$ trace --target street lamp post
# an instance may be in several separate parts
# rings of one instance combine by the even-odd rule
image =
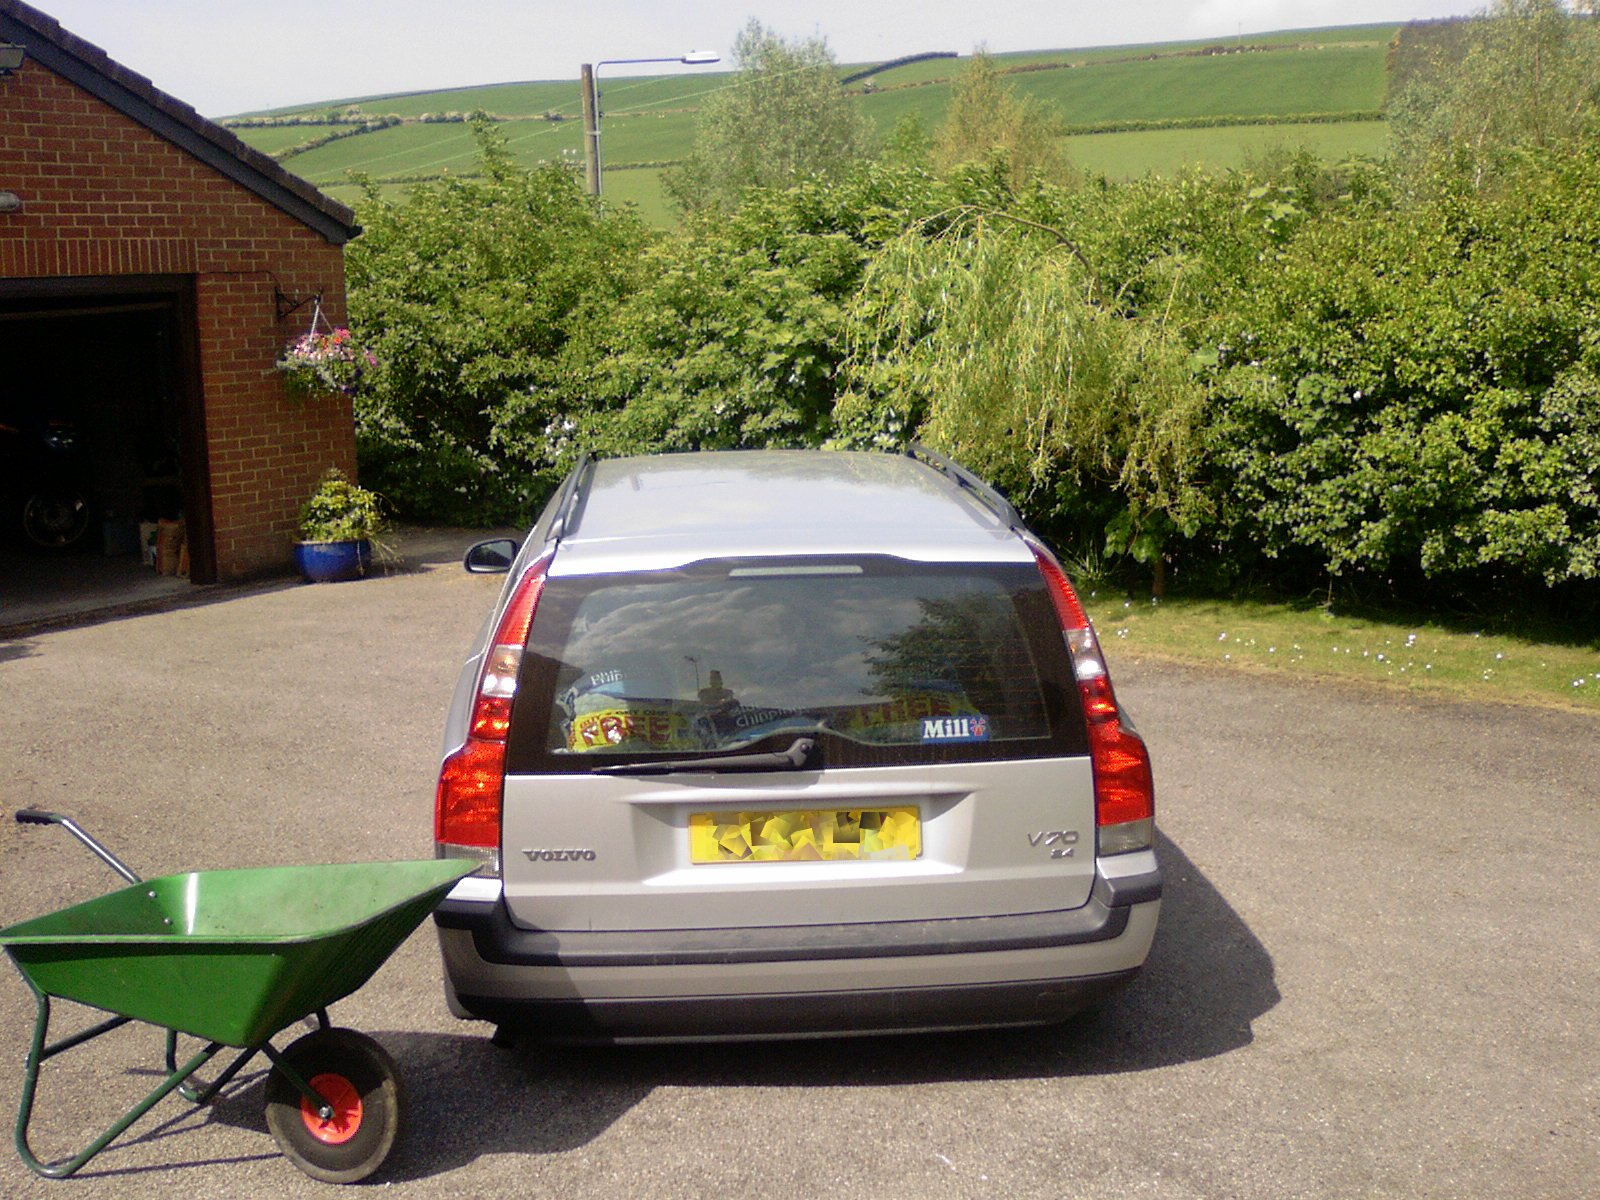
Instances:
[[[706,65],[720,62],[720,57],[713,51],[692,51],[680,56],[603,60],[594,64],[582,64],[580,74],[585,142],[586,185],[589,193],[598,196],[601,191],[600,118],[599,94],[596,83],[598,68],[603,66],[651,63],[679,63],[689,65]]]

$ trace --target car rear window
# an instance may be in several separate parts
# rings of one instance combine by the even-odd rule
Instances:
[[[680,570],[547,581],[528,643],[513,722],[510,769],[584,771],[601,761],[766,750],[807,735],[824,743],[828,762],[897,763],[1040,756],[1081,750],[1081,734],[1063,709],[1063,684],[1070,685],[1070,671],[1039,574],[1030,567],[913,564],[891,559],[724,560]]]

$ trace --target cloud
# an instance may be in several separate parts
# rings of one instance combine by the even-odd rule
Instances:
[[[1472,10],[1475,5],[1457,0],[1438,0],[1420,3],[1399,3],[1394,0],[1203,0],[1189,8],[1185,24],[1185,36],[1210,37],[1244,33],[1401,21],[1437,16],[1458,15]]]

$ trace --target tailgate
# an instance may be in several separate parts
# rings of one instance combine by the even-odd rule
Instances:
[[[504,892],[512,920],[523,927],[572,931],[739,928],[987,916],[1071,909],[1086,903],[1093,883],[1095,832],[1091,769],[1086,757],[742,775],[678,775],[646,780],[612,776],[513,776],[506,778],[503,835]]]

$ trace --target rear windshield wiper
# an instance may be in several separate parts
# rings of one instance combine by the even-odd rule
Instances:
[[[647,775],[702,772],[713,773],[756,772],[800,769],[804,767],[816,744],[813,738],[798,738],[786,751],[755,754],[733,754],[661,761],[647,761],[594,768],[594,774]]]

